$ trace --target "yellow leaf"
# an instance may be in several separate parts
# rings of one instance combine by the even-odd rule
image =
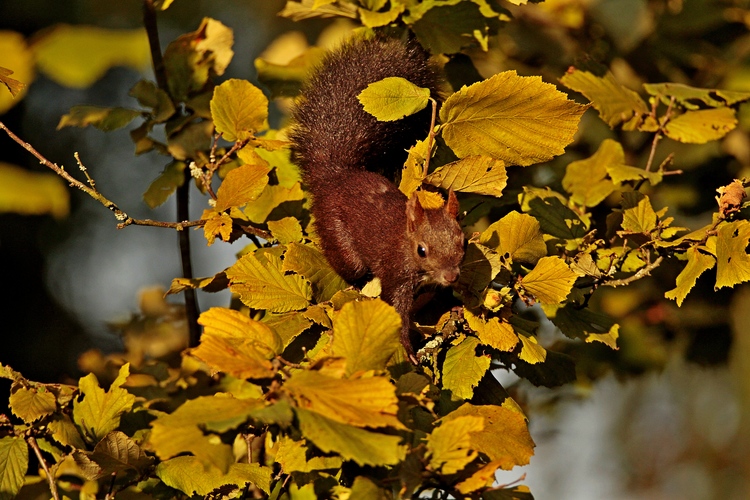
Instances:
[[[62,116],[57,126],[58,130],[67,126],[86,127],[91,125],[105,132],[115,130],[123,127],[127,125],[134,119],[142,114],[140,111],[118,107],[112,108],[108,108],[93,106],[74,106],[69,113]]]
[[[240,207],[258,198],[268,183],[268,177],[269,169],[267,166],[255,165],[243,165],[228,172],[217,192],[217,197],[215,209],[220,212],[232,207]]]
[[[497,317],[492,317],[487,320],[480,318],[467,309],[464,309],[464,316],[470,328],[476,332],[481,343],[504,352],[509,352],[513,350],[519,341],[518,336],[515,332],[510,324]]]
[[[737,126],[737,118],[734,109],[723,106],[723,108],[688,111],[670,120],[665,127],[665,134],[670,138],[684,143],[703,144],[723,137]]]
[[[333,469],[339,469],[342,464],[341,458],[336,456],[330,457],[322,457],[318,456],[308,459],[306,455],[309,448],[305,439],[296,442],[287,436],[281,435],[278,444],[278,448],[274,456],[274,462],[278,463],[281,467],[283,472],[289,474],[293,472],[299,472],[308,473],[316,470]]]
[[[11,388],[11,394],[9,399],[10,407],[13,413],[27,423],[31,423],[40,418],[51,414],[55,412],[57,408],[55,395],[43,388],[45,386],[35,387],[25,387],[16,381]]]
[[[211,113],[217,132],[222,134],[223,138],[231,142],[245,140],[253,137],[255,133],[268,127],[268,100],[260,89],[245,80],[235,79],[229,79],[214,89],[214,93],[210,105]]]
[[[543,304],[556,304],[562,302],[568,295],[577,276],[570,268],[564,260],[558,257],[548,256],[539,260],[533,270],[523,277],[521,284],[524,289],[537,301]]]
[[[412,146],[409,150],[409,154],[402,171],[399,190],[409,198],[422,185],[424,178],[423,165],[428,154],[427,149],[426,141],[418,141],[416,145]]]
[[[283,204],[293,205],[291,202],[298,202],[304,199],[305,195],[301,188],[300,182],[296,182],[291,187],[287,187],[280,185],[268,185],[257,199],[243,210],[249,220],[257,224],[261,224],[265,222],[278,207]],[[285,212],[284,215],[296,215]]]
[[[389,77],[382,80],[369,84],[357,97],[366,112],[372,115],[379,121],[395,121],[414,114],[425,108],[429,101],[430,89],[419,87],[403,77]]]
[[[61,24],[57,26],[37,40],[32,47],[36,55],[38,68],[56,82],[69,87],[82,88],[91,86],[113,66],[126,66],[142,72],[150,66],[150,54],[145,29],[127,30],[113,30],[90,26],[73,26]]]
[[[360,19],[363,25],[369,28],[374,28],[388,25],[396,20],[400,14],[404,12],[406,5],[402,4],[395,4],[391,9],[384,12],[376,12],[372,10],[363,9],[360,6],[359,11]]]
[[[427,437],[427,448],[430,468],[445,475],[454,474],[460,471],[478,456],[477,452],[471,448],[471,434],[485,429],[483,417],[466,415],[445,421]]]
[[[125,363],[120,369],[118,376],[106,392],[99,387],[98,380],[92,372],[79,380],[79,389],[83,396],[82,400],[74,399],[73,416],[75,423],[89,443],[95,443],[99,441],[110,432],[119,426],[122,414],[131,410],[136,398],[121,387],[129,375],[129,364]]]
[[[312,290],[309,282],[298,275],[288,275],[283,272],[281,259],[271,254],[267,253],[259,257],[253,254],[248,254],[239,259],[236,263],[226,270],[226,274],[230,281],[230,289],[239,295],[242,302],[249,307],[268,310],[274,312],[284,312],[305,309],[312,297]]]
[[[172,161],[167,165],[159,176],[151,184],[143,196],[144,200],[150,208],[155,208],[164,203],[175,190],[185,182],[184,170],[187,166],[185,162],[179,161]]]
[[[647,115],[650,111],[643,99],[635,92],[619,84],[611,73],[607,73],[604,77],[598,77],[592,73],[574,68],[570,68],[566,74],[560,79],[561,83],[571,89],[581,93],[590,100],[593,106],[600,114],[601,119],[613,128],[622,123],[625,130],[635,130],[640,123],[643,115]]]
[[[701,252],[697,247],[690,247],[686,253],[688,262],[676,279],[676,288],[665,293],[665,297],[669,299],[676,300],[678,306],[681,306],[685,298],[695,284],[698,277],[706,271],[713,268],[716,262],[716,258],[712,255]]]
[[[292,217],[286,217],[277,221],[268,221],[268,227],[275,239],[284,245],[292,243],[299,243],[304,237],[301,225],[297,219]]]
[[[330,300],[337,291],[345,289],[348,285],[334,270],[327,261],[322,253],[312,246],[295,243],[289,243],[284,258],[282,270],[286,271],[290,270],[305,277],[313,286],[317,303]],[[271,227],[271,221],[268,226]]]
[[[546,360],[547,354],[546,350],[538,344],[538,342],[534,336],[528,337],[519,334],[519,339],[521,340],[522,346],[521,352],[519,356],[520,359],[530,364],[542,363]]]
[[[14,165],[0,162],[0,213],[6,213],[10,212],[25,215],[43,215],[48,214],[58,219],[65,217],[69,212],[69,192],[63,180],[55,174],[44,172],[32,172]]]
[[[394,386],[386,376],[376,376],[351,379],[327,377],[317,371],[296,371],[284,384],[284,389],[296,399],[299,407],[317,413],[335,421],[358,427],[390,427],[398,429],[405,429],[397,418],[398,404]]]
[[[649,94],[659,97],[665,105],[669,105],[673,96],[685,109],[696,110],[701,107],[695,101],[701,101],[708,106],[716,108],[730,106],[750,100],[750,92],[744,91],[735,91],[719,89],[711,89],[697,88],[682,84],[672,83],[661,83],[657,84],[644,84],[644,87]]]
[[[459,344],[450,348],[446,355],[442,370],[443,376],[443,389],[450,391],[453,400],[463,399],[468,400],[472,398],[474,390],[489,368],[491,360],[488,355],[477,355],[476,349],[479,345],[479,340],[473,337],[465,337]]]
[[[481,82],[463,88],[449,97],[440,110],[443,138],[458,156],[484,155],[503,160],[506,164],[526,166],[548,160],[563,153],[565,147],[572,142],[581,116],[587,108],[568,99],[552,85],[543,82],[540,77],[520,77],[513,71],[506,71]]]
[[[499,463],[499,467],[506,471],[518,465],[526,465],[533,454],[534,443],[529,433],[526,420],[523,414],[504,402],[502,406],[489,405],[485,406],[476,406],[466,403],[459,408],[443,418],[444,423],[468,415],[483,418],[484,426],[482,430],[470,433],[470,448],[484,454],[492,461]]]
[[[346,371],[347,375],[363,370],[377,370],[384,369],[391,356],[401,347],[400,338],[401,318],[393,307],[379,299],[346,303],[334,319],[333,351],[334,355],[346,358]]]
[[[624,153],[621,145],[616,141],[609,139],[605,139],[595,154],[584,160],[574,161],[567,165],[562,184],[565,190],[571,193],[571,200],[580,205],[591,207],[596,206],[614,191],[615,185],[608,177],[608,166],[613,165],[622,165],[625,161]]]
[[[211,215],[207,217],[205,212],[202,218],[207,219],[203,229],[205,237],[207,241],[207,245],[210,246],[214,243],[216,236],[220,236],[223,241],[229,241],[232,231],[232,219],[227,213],[218,213],[213,210],[207,212]]]
[[[13,73],[6,73],[0,70],[0,74],[13,75],[12,80],[21,84],[16,93],[0,91],[0,115],[3,114],[25,97],[28,87],[35,78],[35,66],[34,55],[25,40],[22,34],[12,31],[0,31],[0,65]],[[8,87],[11,77],[5,75],[0,81]]]
[[[233,463],[224,470],[218,467],[204,463],[194,456],[180,456],[162,462],[157,465],[155,472],[157,477],[162,480],[165,485],[183,492],[190,497],[196,495],[205,497],[222,485],[234,485],[240,490],[245,488],[248,483],[253,484],[266,493],[270,492],[271,485],[272,469],[256,463]]]
[[[724,287],[733,287],[737,284],[750,280],[750,255],[746,250],[750,241],[750,222],[742,220],[720,225],[717,231],[716,250],[717,268],[716,289]]]
[[[278,335],[265,324],[259,321],[254,320],[239,311],[220,307],[213,307],[199,315],[198,323],[204,327],[204,335],[214,336],[238,340],[255,344],[259,343],[266,347],[273,354],[279,354],[283,348],[281,340]]]
[[[499,255],[510,255],[514,262],[534,263],[547,254],[547,248],[540,230],[540,223],[532,216],[513,211],[491,225],[480,235],[480,243],[495,249]]]
[[[426,182],[444,189],[452,189],[456,191],[475,193],[490,196],[501,197],[503,189],[507,186],[507,174],[503,161],[486,156],[471,156],[448,164],[437,169],[426,178]]]
[[[657,216],[652,206],[648,197],[639,192],[622,192],[623,219],[622,224],[623,230],[635,233],[639,233],[648,234],[656,228]]]
[[[456,485],[456,489],[463,494],[467,495],[482,488],[490,486],[495,482],[495,473],[502,463],[499,461],[494,461],[484,466],[469,477]]]

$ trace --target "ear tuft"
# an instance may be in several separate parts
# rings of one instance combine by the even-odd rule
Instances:
[[[455,194],[451,188],[448,195],[448,199],[445,206],[446,211],[450,216],[450,217],[455,219],[457,217],[459,209],[459,203]]]

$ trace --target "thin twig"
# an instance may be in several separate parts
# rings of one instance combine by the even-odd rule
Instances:
[[[423,172],[423,178],[427,178],[426,177],[428,173],[430,160],[432,152],[432,149],[435,137],[435,126],[437,110],[437,101],[433,98],[429,98],[432,103],[432,115],[431,120],[430,129],[427,141],[427,152]]]
[[[650,273],[660,265],[663,260],[663,256],[659,256],[656,260],[637,271],[635,274],[626,278],[609,281],[604,281],[601,285],[614,287],[627,285],[638,280],[650,275]]]
[[[52,496],[55,500],[60,500],[60,497],[57,488],[55,480],[50,471],[46,462],[41,453],[41,451],[34,437],[35,436],[28,436],[26,440],[33,450],[44,471],[49,483]]]

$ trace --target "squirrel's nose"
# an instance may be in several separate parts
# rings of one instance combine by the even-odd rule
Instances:
[[[447,284],[453,284],[458,280],[459,276],[459,268],[455,267],[447,270],[443,273],[443,278]]]

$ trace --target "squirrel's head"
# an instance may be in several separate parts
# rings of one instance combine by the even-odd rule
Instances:
[[[448,286],[458,281],[460,265],[464,256],[464,234],[456,219],[458,212],[458,201],[452,189],[448,194],[448,199],[442,207],[435,209],[427,209],[423,208],[417,196],[413,195],[406,204],[407,234],[413,256],[412,261],[416,263],[425,281],[443,286]]]

